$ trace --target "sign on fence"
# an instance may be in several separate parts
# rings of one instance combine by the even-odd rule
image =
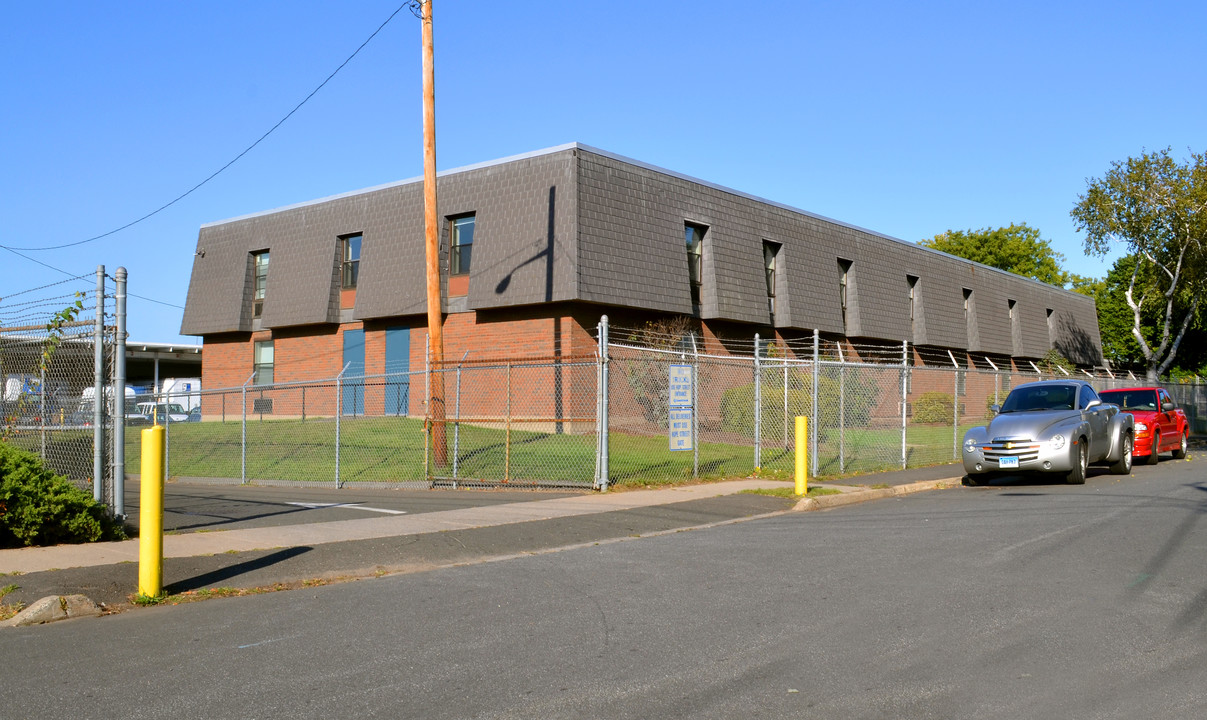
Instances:
[[[673,364],[669,366],[668,397],[668,415],[669,449],[673,451],[693,450],[693,400],[692,365]]]
[[[692,408],[671,408],[669,412],[669,450],[674,451],[692,450],[693,446],[692,419]]]

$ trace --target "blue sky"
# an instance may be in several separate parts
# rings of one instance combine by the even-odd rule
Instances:
[[[1207,149],[1207,100],[1201,73],[1207,62],[1207,4],[1191,2],[646,2],[467,2],[435,0],[438,167],[443,170],[576,141],[913,242],[944,231],[1027,222],[1052,241],[1070,271],[1101,277],[1110,262],[1086,257],[1069,213],[1089,178],[1103,175],[1114,161],[1170,145],[1177,157]],[[84,3],[51,1],[8,6],[0,46],[0,246],[41,247],[77,242],[119,228],[175,199],[237,156],[306,97],[398,8],[402,0]],[[74,275],[125,266],[129,278],[129,330],[134,341],[199,342],[177,335],[200,224],[422,175],[420,25],[405,8],[329,83],[264,141],[205,186],[146,221],[97,241],[62,249],[21,253]],[[0,297],[63,279],[68,276],[0,249]]]

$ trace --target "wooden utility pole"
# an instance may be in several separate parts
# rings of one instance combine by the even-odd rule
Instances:
[[[432,370],[427,416],[431,429],[433,458],[437,467],[447,465],[443,371],[444,350],[442,329],[441,282],[439,263],[439,238],[440,228],[437,204],[435,134],[433,28],[432,11],[432,0],[423,0],[421,17],[423,52],[423,119],[425,235],[428,325]]]

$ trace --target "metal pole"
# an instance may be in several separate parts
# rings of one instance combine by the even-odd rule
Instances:
[[[241,483],[245,484],[248,482],[246,464],[247,436],[247,412],[246,408],[247,392],[247,386],[255,377],[258,371],[254,371],[241,387]]]
[[[462,366],[470,351],[466,350],[462,358],[457,367],[456,376],[455,403],[454,438],[453,459],[452,458],[453,469],[454,489],[456,489],[459,469],[459,429],[460,407],[461,388]]]
[[[818,431],[820,417],[818,407],[820,360],[819,331],[815,328],[813,332],[813,360],[811,412],[812,416],[808,433],[812,458],[810,462],[813,477],[818,475]]]
[[[840,475],[845,473],[845,378],[846,372],[845,363],[845,359],[843,355],[840,341],[835,341],[838,352],[840,367],[839,410],[839,465]]]
[[[45,423],[46,407],[45,388],[46,384],[45,371],[45,366],[40,367],[39,390],[39,414],[41,445],[40,457],[45,461],[46,455],[46,432]]]
[[[425,390],[424,403],[425,407],[424,422],[424,478],[431,483],[430,452],[431,448],[430,414],[431,389],[431,373],[430,334],[425,339]]]
[[[602,364],[597,345],[596,360],[596,443],[595,468],[593,478],[596,486],[598,486],[598,480],[600,476],[601,440],[600,430],[602,414],[602,397],[601,393],[602,383]],[[597,334],[596,332],[597,343],[602,337],[602,323],[597,323]]]
[[[93,466],[93,480],[94,500],[99,503],[103,502],[104,478],[104,406],[105,401],[104,388],[104,285],[105,269],[101,264],[97,269],[96,292],[96,315],[94,331],[94,359],[93,434],[94,445]]]
[[[596,479],[596,488],[601,491],[606,491],[609,484],[609,437],[608,433],[609,415],[609,394],[608,319],[607,315],[602,315],[600,326],[601,397],[600,426],[599,430],[600,442],[600,468],[599,475]]]
[[[697,342],[693,331],[689,336],[692,342],[693,354],[692,377],[692,410],[693,478],[698,478],[699,472],[699,424],[698,419],[699,415],[698,392],[698,367],[699,363]]]
[[[506,385],[505,389],[506,395],[505,456],[505,466],[504,483],[508,482],[510,478],[510,461],[511,439],[511,377],[512,363],[508,362],[506,368]]]
[[[951,350],[947,350],[955,368],[954,374],[953,391],[953,460],[960,460],[958,431],[959,423],[959,397],[960,375],[961,370]]]
[[[760,337],[757,332],[754,336],[754,463],[756,470],[761,469],[761,377],[760,354]]]
[[[336,381],[336,400],[335,429],[335,485],[336,489],[341,488],[340,477],[340,452],[341,430],[342,402],[342,377],[352,363],[348,361],[337,376]],[[353,403],[355,412],[355,394]]]
[[[118,267],[115,273],[116,297],[116,325],[114,357],[114,427],[113,434],[114,456],[114,513],[116,517],[125,519],[124,496],[125,462],[125,405],[126,369],[126,308],[127,270],[123,267]]]
[[[784,355],[781,359],[783,380],[783,409],[784,425],[783,446],[786,451],[790,447],[789,440],[789,425],[791,421],[789,414],[789,378],[787,356],[786,350]]]
[[[903,470],[907,467],[907,411],[908,389],[908,341],[903,341],[902,358],[901,383],[901,461]]]

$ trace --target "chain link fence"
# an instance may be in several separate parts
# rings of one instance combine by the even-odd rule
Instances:
[[[170,414],[159,420],[165,428],[166,476],[173,479],[248,483],[425,488],[436,486],[593,486],[598,448],[596,379],[600,363],[592,357],[466,361],[454,366],[385,375],[346,376],[309,382],[257,385],[251,380],[243,387],[200,391],[187,396],[191,411],[186,422],[173,421]],[[137,437],[129,437],[126,446],[127,464],[137,466],[142,454]],[[430,412],[427,399],[432,388],[440,388],[444,413]]]
[[[114,433],[111,371],[116,351],[114,317],[97,311],[98,300],[114,297],[99,285],[97,293],[63,292],[65,283],[81,283],[85,278],[73,278],[54,285],[7,295],[0,307],[0,440],[39,456],[49,469],[87,490],[110,508],[115,508],[112,437]],[[96,423],[97,347],[98,333],[101,344],[102,387],[111,389],[100,409],[100,424]],[[96,479],[96,466],[101,468],[99,484]],[[47,293],[38,297],[29,296],[40,291]],[[118,414],[128,408],[118,407]]]
[[[187,398],[190,422],[166,421],[168,477],[233,482],[354,485],[416,488],[486,486],[602,487],[614,484],[655,484],[696,478],[743,477],[755,472],[790,478],[795,466],[797,416],[808,418],[807,447],[811,476],[832,477],[959,461],[963,432],[983,422],[1016,384],[1053,376],[965,366],[920,364],[910,346],[862,348],[845,356],[841,344],[804,343],[795,347],[751,342],[747,355],[712,355],[699,352],[698,339],[691,334],[641,345],[630,332],[625,343],[612,343],[601,324],[599,354],[582,357],[471,359],[407,373],[332,378],[302,383],[254,384],[196,393]],[[1201,433],[1207,416],[1207,393],[1201,385],[1166,385]],[[1098,389],[1140,384],[1136,379],[1093,377]],[[139,449],[135,437],[125,446],[129,466],[137,467]]]

